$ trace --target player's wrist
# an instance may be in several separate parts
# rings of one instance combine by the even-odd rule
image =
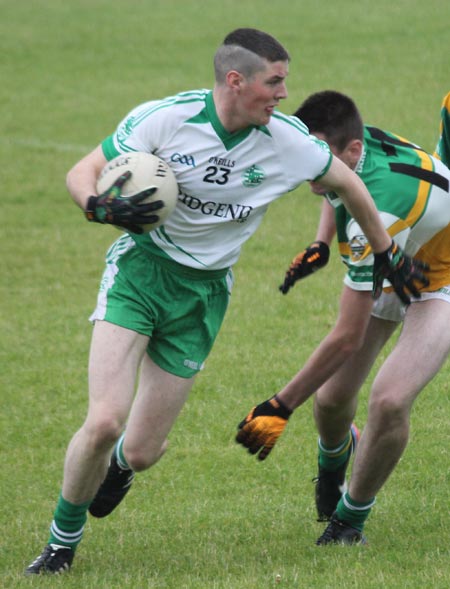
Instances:
[[[293,412],[286,404],[285,402],[280,399],[278,395],[275,395],[270,401],[273,407],[274,406],[277,410],[277,414],[281,417],[287,420],[291,415]]]
[[[391,237],[391,240],[388,246],[385,245],[384,249],[377,250],[377,252],[375,248],[372,248],[374,256],[381,256],[379,257],[387,256],[391,250],[396,246],[395,242]]]
[[[87,220],[91,222],[102,222],[97,215],[97,208],[98,196],[93,195],[88,197],[84,211],[84,214]]]
[[[379,261],[387,263],[389,263],[391,256],[399,251],[399,247],[394,240],[391,240],[389,247],[384,250],[380,252],[374,252],[374,258]]]

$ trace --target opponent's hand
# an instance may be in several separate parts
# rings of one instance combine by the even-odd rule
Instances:
[[[420,298],[420,293],[418,289],[417,282],[424,286],[428,286],[430,280],[423,274],[429,270],[428,264],[414,258],[408,257],[396,243],[392,241],[391,245],[385,252],[374,254],[373,277],[373,299],[379,298],[382,292],[384,279],[388,280],[403,303],[410,304],[410,295]]]
[[[156,223],[159,219],[158,215],[154,214],[149,214],[164,207],[164,201],[158,200],[150,203],[138,204],[156,192],[157,188],[153,186],[146,189],[133,195],[125,197],[121,196],[121,191],[124,184],[132,175],[130,171],[123,173],[102,195],[89,197],[85,214],[88,221],[116,225],[134,233],[143,234],[143,229],[138,225]]]
[[[328,246],[325,242],[317,241],[307,247],[294,258],[285,276],[283,284],[279,286],[279,290],[285,295],[296,281],[305,278],[317,270],[323,267],[328,263],[330,251]]]
[[[292,412],[275,396],[270,399],[254,407],[243,421],[240,422],[238,426],[239,431],[236,436],[236,441],[248,449],[251,454],[258,454],[258,460],[264,460],[270,452],[283,431]]]

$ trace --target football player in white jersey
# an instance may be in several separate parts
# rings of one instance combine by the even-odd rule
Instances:
[[[446,327],[450,321],[450,170],[441,162],[416,145],[396,135],[363,123],[357,107],[349,97],[335,91],[322,91],[307,98],[295,114],[320,138],[327,141],[333,153],[358,173],[368,188],[388,230],[408,253],[426,261],[429,266],[429,284],[418,287],[423,296],[405,307],[382,280],[372,280],[372,257],[359,228],[336,196],[319,183],[311,183],[313,192],[327,196],[315,242],[295,258],[280,288],[284,294],[296,283],[327,263],[329,245],[336,232],[342,259],[347,267],[336,324],[295,377],[274,398],[256,407],[240,425],[237,440],[262,459],[269,453],[292,411],[314,394],[314,413],[319,433],[319,455],[315,494],[319,522],[330,520],[317,545],[365,543],[363,528],[379,491],[395,467],[407,444],[410,413],[415,399],[443,365],[450,351],[450,332]],[[352,422],[356,411],[358,393],[383,346],[402,322],[402,330],[396,345],[376,375],[370,395],[367,423],[358,445],[348,491],[345,480],[347,468],[360,434]],[[443,106],[440,145],[442,155],[449,152],[448,136],[443,131],[448,111]],[[372,298],[373,281],[377,290],[387,287],[375,304]],[[274,409],[274,402],[284,408],[284,415]]]
[[[215,82],[213,90],[196,90],[139,105],[121,122],[115,132],[71,169],[66,179],[69,192],[91,222],[116,224],[127,231],[109,250],[96,308],[91,318],[94,323],[89,366],[89,408],[85,422],[73,438],[67,450],[62,488],[45,548],[27,569],[25,574],[56,573],[69,570],[89,512],[95,517],[105,517],[118,505],[129,489],[136,471],[143,471],[158,461],[166,449],[168,435],[213,344],[227,307],[232,280],[231,268],[239,256],[242,244],[255,232],[269,204],[305,181],[322,178],[343,200],[362,227],[376,255],[379,270],[391,280],[402,299],[416,292],[411,279],[424,279],[421,266],[402,252],[385,230],[365,186],[351,170],[331,155],[327,145],[311,136],[300,120],[277,112],[278,103],[287,97],[288,53],[274,37],[254,29],[238,29],[229,34],[214,55]],[[161,203],[143,204],[146,191],[126,200],[119,195],[127,173],[103,194],[96,194],[96,179],[107,161],[117,155],[134,151],[152,152],[168,162],[175,173],[180,191],[178,206],[162,227],[144,235],[138,225],[156,220]]]

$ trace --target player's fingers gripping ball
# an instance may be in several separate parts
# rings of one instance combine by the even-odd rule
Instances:
[[[140,234],[152,231],[165,222],[175,209],[177,203],[179,191],[175,175],[167,163],[154,154],[143,152],[133,152],[120,155],[108,162],[101,171],[97,180],[96,187],[98,196],[90,196],[85,213],[88,220],[99,223],[116,225],[118,228]]]
[[[136,233],[142,233],[143,229],[138,225],[148,222],[157,222],[159,218],[157,215],[149,215],[165,206],[161,200],[148,203],[142,203],[155,193],[157,189],[155,186],[149,187],[142,191],[128,197],[123,197],[121,193],[123,185],[129,180],[132,174],[129,170],[123,174],[104,192],[98,196],[91,196],[88,201],[86,216],[89,221],[107,224],[114,224],[132,231]]]
[[[276,442],[282,433],[292,412],[275,395],[274,397],[254,407],[243,421],[239,423],[236,437],[236,441],[248,449],[251,454],[257,454],[258,460],[264,460],[271,451]]]
[[[319,269],[325,266],[328,262],[330,253],[329,247],[325,242],[317,241],[307,247],[294,258],[285,276],[284,282],[278,289],[285,295],[295,283],[295,282],[308,276]]]

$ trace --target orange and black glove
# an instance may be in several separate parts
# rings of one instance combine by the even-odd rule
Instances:
[[[328,246],[325,242],[317,241],[307,247],[294,258],[285,276],[284,283],[279,286],[279,290],[285,295],[295,283],[295,282],[308,276],[317,270],[323,267],[328,263],[330,251]]]
[[[429,270],[429,265],[417,259],[407,256],[393,240],[391,246],[383,252],[374,255],[373,276],[373,299],[379,298],[382,292],[384,279],[389,280],[397,295],[405,304],[409,304],[410,300],[409,293],[416,297],[420,297],[420,293],[418,289],[418,283],[428,287],[429,281],[424,273]]]
[[[247,448],[251,454],[258,454],[258,459],[263,460],[268,456],[279,437],[282,433],[292,412],[275,396],[270,399],[254,407],[243,421],[239,422],[236,438],[236,442]]]

